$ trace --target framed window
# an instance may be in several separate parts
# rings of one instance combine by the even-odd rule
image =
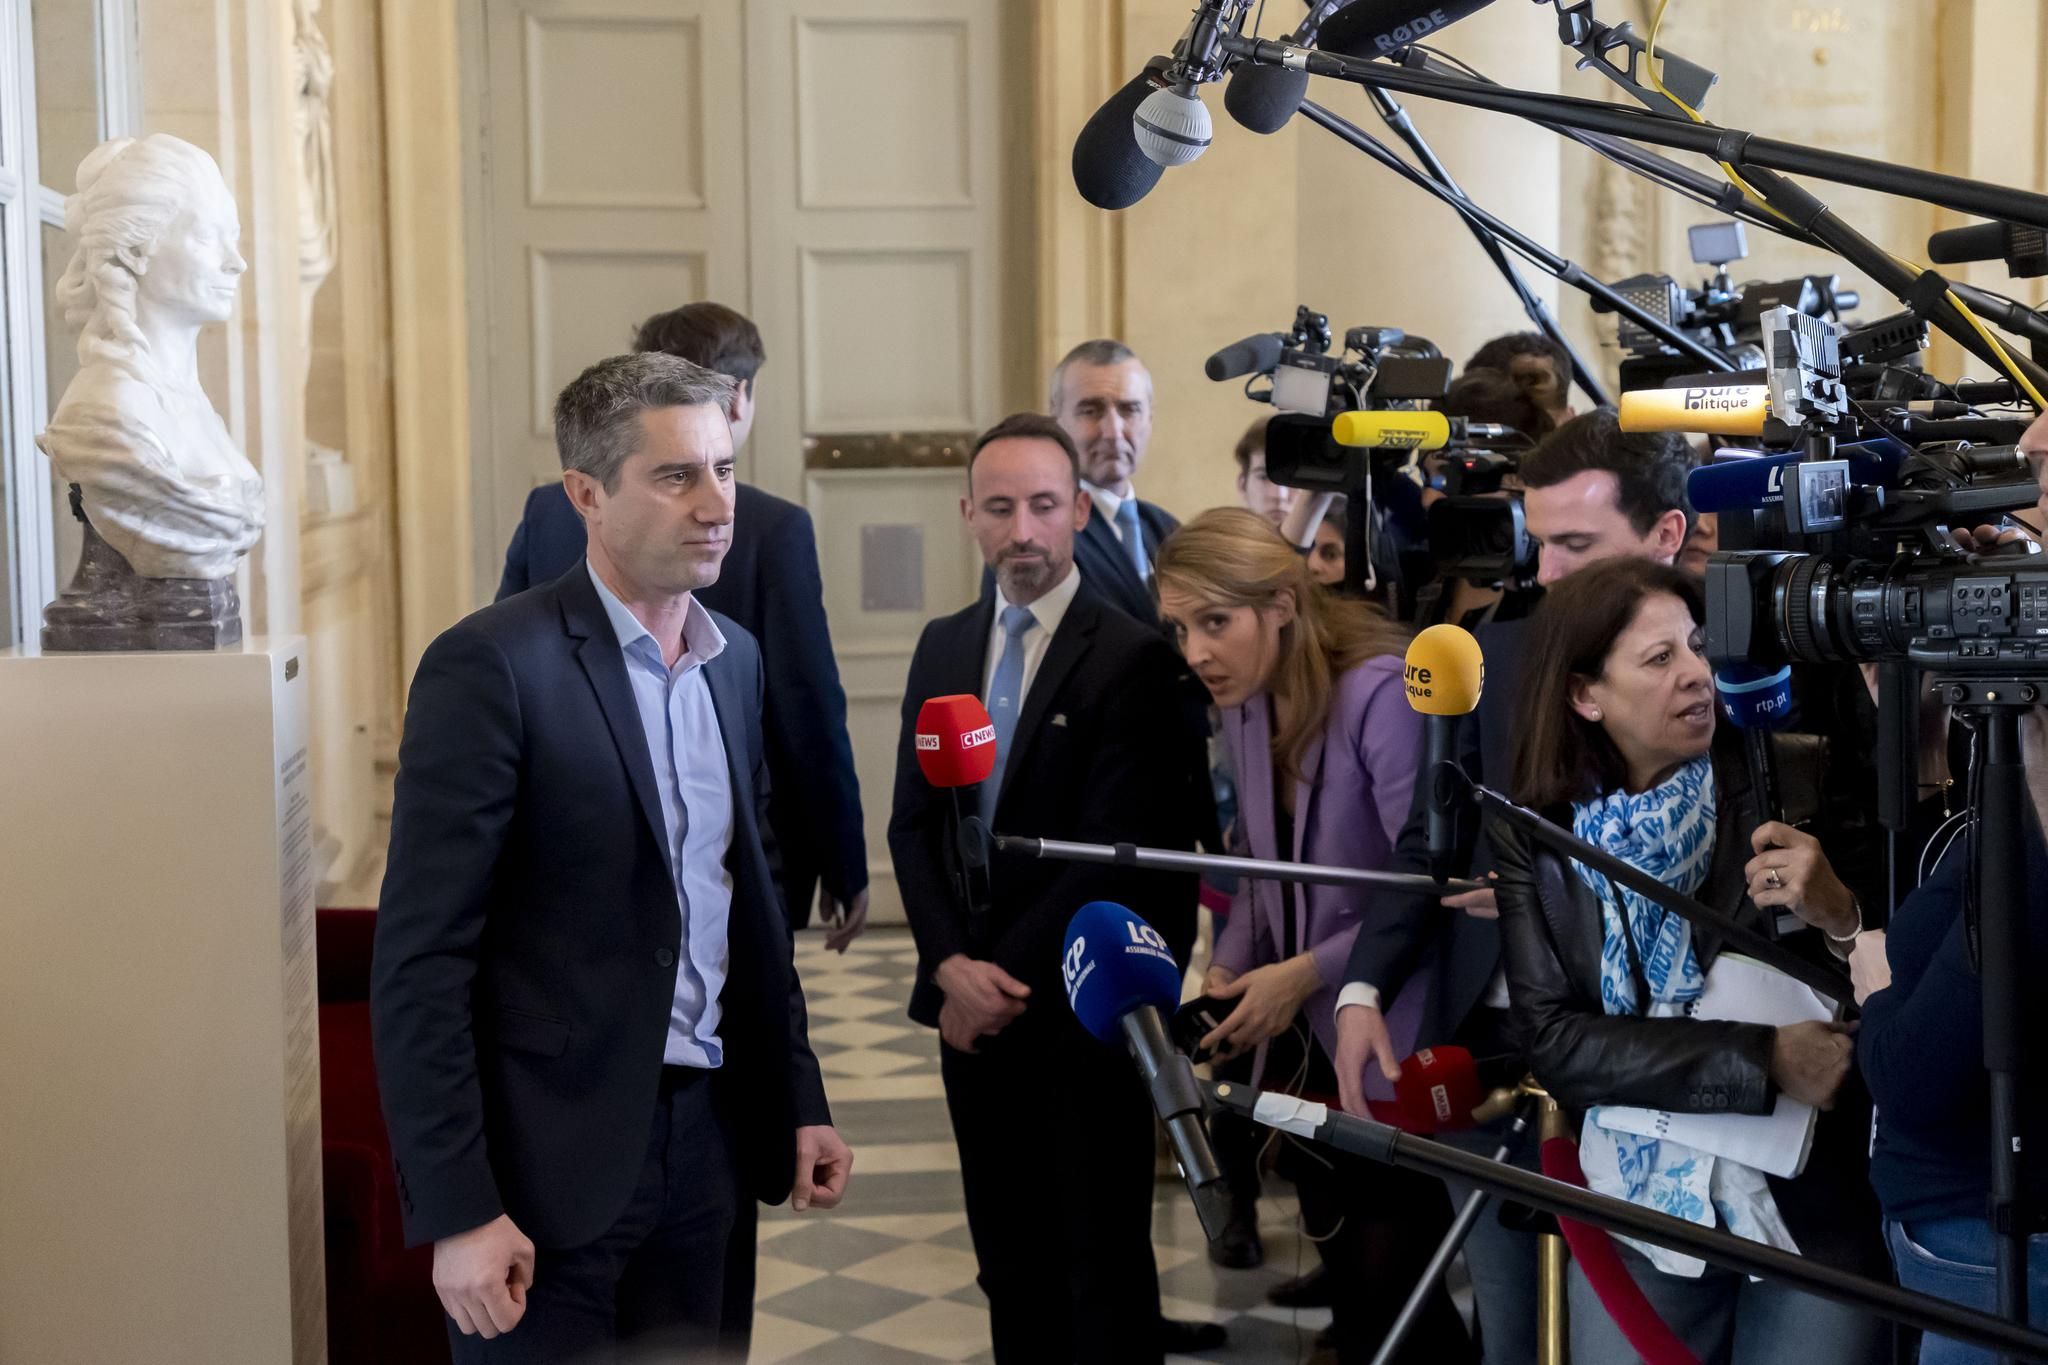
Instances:
[[[0,590],[0,645],[34,639],[42,611],[75,561],[79,532],[45,458],[33,443],[76,368],[76,333],[65,323],[54,295],[71,250],[62,210],[79,162],[100,140],[135,131],[139,104],[136,0],[0,0]]]

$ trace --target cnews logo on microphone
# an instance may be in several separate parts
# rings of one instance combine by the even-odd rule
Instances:
[[[1376,36],[1375,41],[1379,53],[1383,55],[1404,47],[1453,22],[1439,7],[1409,22],[1398,26],[1388,33]]]
[[[942,747],[941,738],[935,734],[917,733],[914,737],[915,748],[920,751],[939,751]]]
[[[995,742],[996,733],[992,724],[965,733],[961,740],[963,749],[971,749]]]
[[[1752,406],[1752,396],[1741,387],[1722,386],[1710,388],[1686,388],[1681,405],[1685,411],[1725,412],[1745,411]]]

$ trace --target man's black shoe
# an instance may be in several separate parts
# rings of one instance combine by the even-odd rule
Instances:
[[[1248,1269],[1259,1267],[1264,1262],[1264,1248],[1258,1231],[1256,1204],[1237,1206],[1221,1234],[1207,1245],[1208,1255],[1213,1264],[1223,1268]]]
[[[1227,1344],[1227,1332],[1220,1323],[1184,1321],[1161,1317],[1159,1327],[1160,1343],[1163,1354],[1191,1354],[1220,1349]]]
[[[1319,1267],[1304,1275],[1275,1284],[1266,1292],[1269,1304],[1284,1308],[1330,1307],[1332,1300],[1332,1287],[1327,1271]]]

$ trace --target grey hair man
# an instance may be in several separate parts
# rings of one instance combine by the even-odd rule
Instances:
[[[1153,426],[1153,385],[1149,370],[1126,343],[1104,338],[1083,342],[1070,350],[1050,372],[1048,409],[1072,440],[1079,456],[1082,483],[1092,502],[1092,512],[1076,543],[1076,559],[1093,587],[1118,608],[1144,623],[1158,622],[1150,588],[1151,566],[1159,544],[1179,525],[1170,514],[1138,497],[1133,481],[1146,456]]]

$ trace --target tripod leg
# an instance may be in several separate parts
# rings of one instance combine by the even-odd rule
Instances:
[[[1483,1190],[1475,1189],[1467,1197],[1448,1232],[1431,1258],[1373,1359],[1372,1365],[1391,1365],[1420,1318],[1428,1302],[1452,1261],[1463,1246],[1484,1210],[1489,1197]],[[1517,1116],[1507,1138],[1491,1159],[1502,1164],[1508,1161],[1528,1128],[1528,1116],[1524,1113]]]

